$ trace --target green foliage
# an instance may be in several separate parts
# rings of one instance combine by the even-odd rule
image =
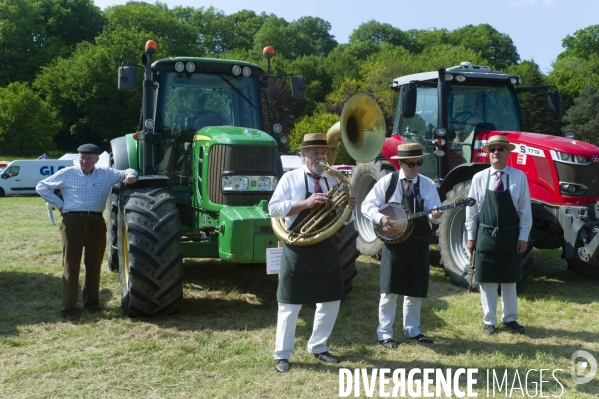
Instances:
[[[0,60],[0,86],[5,86],[11,82],[32,82],[42,66],[47,64],[57,57],[67,57],[79,42],[86,41],[93,43],[95,36],[101,32],[105,21],[99,8],[94,5],[92,0],[0,0],[0,52],[2,56]]]
[[[500,33],[494,28],[488,24],[480,24],[478,25],[468,25],[462,28],[452,31],[449,35],[449,42],[454,45],[459,45],[465,48],[471,49],[481,54],[484,59],[488,60],[493,69],[502,70],[516,63],[521,59],[512,40],[509,35]]]
[[[571,56],[563,55],[568,52],[563,52],[557,59],[553,65],[553,69],[547,79],[547,83],[555,85],[559,88],[562,98],[564,109],[568,109],[574,104],[574,100],[587,83],[599,87],[599,54],[594,54],[584,58],[572,55]]]
[[[289,147],[290,153],[298,152],[303,142],[303,136],[308,133],[326,133],[335,123],[339,122],[339,116],[328,113],[318,113],[312,116],[307,116],[297,123],[290,133],[290,142]],[[347,164],[350,162],[350,158],[342,144],[340,144],[338,154],[333,164]],[[330,159],[328,163],[332,163]]]
[[[378,45],[382,44],[384,42],[391,44],[394,46],[405,46],[406,36],[399,28],[396,28],[387,23],[381,23],[374,20],[370,20],[360,25],[357,29],[353,30],[349,38],[349,44],[358,43],[368,43]]]
[[[564,121],[566,124],[566,130],[571,130],[575,132],[577,139],[599,146],[599,94],[597,89],[590,84],[586,84],[580,92],[579,96],[574,101],[574,105],[569,109],[564,117]]]
[[[10,83],[6,88],[0,88],[0,147],[5,154],[29,156],[53,150],[54,146],[53,138],[59,129],[60,125],[47,103],[39,98],[26,83]]]
[[[573,56],[585,59],[589,59],[590,56],[595,55],[599,55],[599,25],[592,25],[586,28],[578,30],[572,35],[567,35],[565,39],[562,41],[562,45],[566,50],[559,57],[568,57]]]

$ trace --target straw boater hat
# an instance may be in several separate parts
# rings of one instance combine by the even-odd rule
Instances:
[[[397,156],[392,156],[391,159],[403,159],[420,157],[420,158],[430,155],[427,153],[423,153],[422,146],[418,143],[405,143],[407,144],[402,144],[397,147],[397,152],[398,150]]]
[[[502,146],[508,149],[508,151],[512,151],[517,147],[509,142],[508,138],[502,135],[494,135],[489,138],[487,144],[482,147],[482,151],[488,152],[489,148],[498,146]]]
[[[304,135],[303,142],[302,146],[297,149],[300,150],[308,148],[321,147],[325,147],[330,148],[335,146],[333,145],[329,145],[327,139],[327,135],[324,133],[309,133]]]

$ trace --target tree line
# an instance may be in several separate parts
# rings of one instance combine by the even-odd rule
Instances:
[[[102,10],[90,0],[0,0],[0,153],[16,155],[35,155],[48,150],[73,151],[82,142],[95,142],[107,149],[110,139],[135,131],[139,123],[141,91],[119,92],[116,87],[117,69],[123,61],[137,62],[148,39],[156,40],[159,51],[157,57],[192,56],[237,59],[267,66],[261,50],[268,45],[275,47],[276,55],[271,61],[271,72],[275,74],[302,74],[306,83],[306,101],[291,100],[285,84],[275,81],[268,87],[274,120],[281,123],[291,139],[290,151],[298,146],[304,132],[326,131],[338,118],[345,101],[354,93],[368,93],[377,100],[390,127],[394,117],[397,94],[389,89],[390,82],[398,76],[437,69],[440,65],[451,66],[467,61],[522,76],[525,85],[555,85],[561,91],[565,116],[562,122],[549,120],[539,109],[547,107],[531,97],[523,99],[532,121],[529,130],[557,134],[565,130],[574,130],[580,139],[598,144],[597,127],[599,123],[599,24],[573,32],[561,41],[564,51],[559,54],[550,73],[544,76],[534,60],[521,60],[512,39],[488,24],[468,25],[451,31],[446,29],[406,30],[373,20],[364,23],[354,29],[347,43],[339,44],[330,32],[332,24],[318,17],[307,16],[291,21],[269,14],[245,10],[229,15],[213,7],[176,6],[170,9],[163,3],[130,2]]]

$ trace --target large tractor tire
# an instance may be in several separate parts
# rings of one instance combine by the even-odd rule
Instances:
[[[467,247],[467,232],[465,227],[466,213],[466,208],[462,207],[457,207],[445,212],[445,216],[438,226],[437,235],[439,237],[440,263],[443,267],[446,275],[454,285],[466,288],[469,288],[468,274],[470,266],[470,254]],[[446,195],[446,199],[443,203],[444,206],[450,205],[458,201],[467,199],[471,184],[471,181],[457,183]],[[530,273],[532,265],[532,242],[529,242],[528,248],[522,259],[522,269],[523,279],[527,277]],[[478,283],[473,283],[473,289],[478,290]]]
[[[109,270],[115,272],[119,270],[119,249],[118,232],[119,194],[120,190],[117,184],[111,190],[109,198],[108,233],[108,264]]]
[[[568,259],[567,261],[568,265],[568,269],[575,273],[577,275],[582,278],[594,280],[599,280],[599,267],[590,265],[587,263],[579,259]]]
[[[131,189],[121,193],[121,202],[118,223],[119,255],[122,307],[129,317],[151,316],[172,314],[180,310],[183,296],[182,252],[180,239],[179,216],[174,197],[168,188],[162,187],[144,187]]]
[[[360,254],[356,247],[356,240],[358,236],[358,232],[354,228],[353,224],[349,224],[341,227],[336,233],[334,237],[337,244],[338,250],[343,272],[345,294],[349,293],[353,288],[353,280],[357,274],[356,261]]]
[[[371,221],[362,214],[360,209],[360,205],[371,190],[376,182],[389,173],[394,171],[393,167],[387,160],[377,160],[366,163],[358,163],[355,167],[352,174],[351,182],[356,199],[358,204],[355,211],[356,216],[354,224],[359,235],[356,241],[357,249],[362,255],[380,257],[380,253],[382,248],[382,241],[378,239],[373,230]]]

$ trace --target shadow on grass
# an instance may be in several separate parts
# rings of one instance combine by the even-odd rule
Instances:
[[[18,334],[17,326],[21,325],[45,323],[49,321],[57,321],[61,319],[60,314],[60,278],[47,274],[16,271],[0,271],[0,336],[13,335]],[[55,320],[48,320],[48,316],[52,313]]]

